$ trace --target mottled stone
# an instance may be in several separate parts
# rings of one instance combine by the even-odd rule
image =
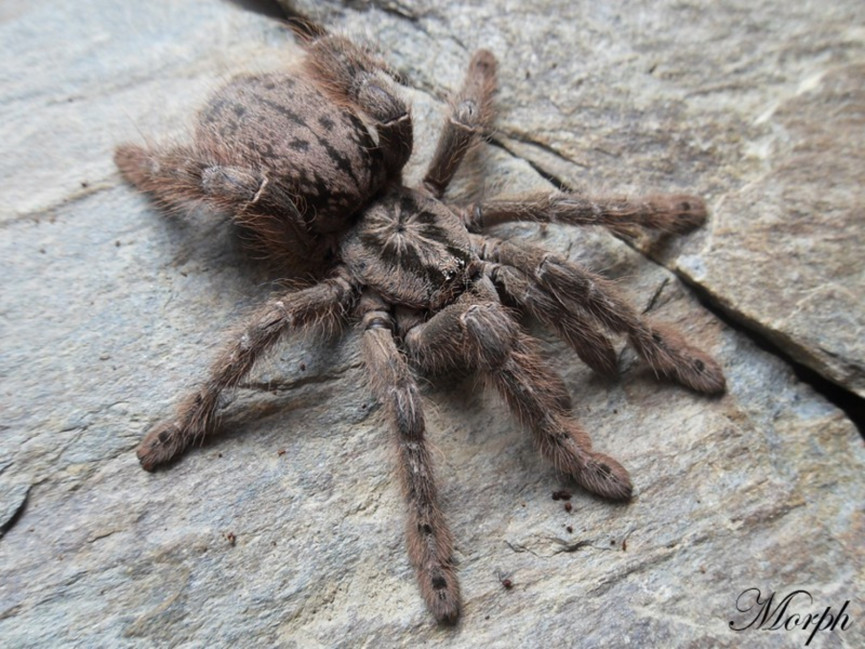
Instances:
[[[796,92],[780,98],[755,120],[765,132],[759,141],[751,143],[749,154],[760,158],[763,168],[740,189],[730,193],[717,203],[713,224],[701,249],[678,259],[678,268],[707,290],[728,311],[768,337],[796,359],[849,390],[865,396],[865,164],[865,52],[857,63],[820,66],[808,77],[802,78]]]
[[[392,442],[367,391],[355,335],[323,346],[290,340],[252,375],[227,405],[226,431],[162,472],[144,473],[132,452],[143,430],[166,414],[184,387],[200,377],[224,331],[268,292],[267,276],[244,257],[223,221],[203,214],[168,220],[119,179],[110,160],[116,142],[178,137],[209,91],[236,72],[271,69],[299,52],[282,27],[233,3],[165,0],[129,5],[96,0],[84,15],[71,4],[7,2],[0,12],[2,174],[0,366],[3,376],[0,411],[0,644],[5,647],[390,646],[802,646],[803,631],[731,631],[738,595],[747,588],[811,591],[816,611],[850,602],[851,628],[824,634],[810,646],[863,645],[865,453],[860,435],[843,414],[796,380],[789,368],[707,313],[671,273],[602,231],[513,226],[504,232],[539,243],[614,277],[639,308],[680,328],[720,360],[728,376],[729,394],[709,400],[654,378],[627,349],[620,354],[621,379],[602,381],[549,334],[538,330],[545,352],[575,394],[576,412],[599,448],[617,457],[633,474],[637,496],[630,505],[612,505],[582,493],[542,462],[499,401],[469,378],[423,388],[444,506],[455,535],[466,613],[456,629],[437,628],[423,605],[404,549],[402,501],[394,476]],[[491,1],[448,9],[431,3],[314,3],[330,24],[372,36],[409,80],[419,147],[407,177],[417,179],[430,153],[448,89],[457,87],[472,48],[488,45],[501,58],[498,132],[476,161],[489,173],[488,193],[550,187],[534,169],[586,190],[694,189],[711,197],[714,215],[707,230],[651,251],[698,282],[727,272],[717,233],[742,218],[742,236],[765,237],[754,205],[774,205],[771,218],[812,181],[795,156],[830,161],[819,142],[856,149],[824,124],[799,123],[825,102],[853,121],[840,97],[856,97],[856,5],[736,9],[729,3],[653,3],[651,7],[539,3],[531,11]],[[833,264],[788,256],[783,270],[809,278],[835,273]],[[858,168],[837,163],[831,201],[857,190]],[[741,245],[739,269],[773,254]],[[783,94],[800,70],[814,83]],[[570,513],[551,493],[572,490]],[[753,218],[733,213],[737,201]]]

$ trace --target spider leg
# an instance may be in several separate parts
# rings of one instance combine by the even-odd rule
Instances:
[[[383,155],[383,162],[389,176],[397,178],[411,154],[413,145],[413,128],[409,108],[397,94],[389,68],[386,63],[344,37],[327,33],[323,28],[318,28],[301,40],[308,53],[304,65],[311,74],[319,79],[337,103],[349,103],[355,106],[374,123]]]
[[[115,161],[123,176],[140,190],[151,194],[162,207],[170,211],[188,210],[200,202],[218,211],[230,212],[241,225],[251,224],[253,220],[266,218],[270,213],[272,220],[295,226],[296,236],[302,239],[307,229],[293,197],[296,193],[278,179],[269,178],[260,171],[217,162],[218,154],[206,153],[195,147],[156,148],[150,149],[126,143],[115,150]],[[271,238],[281,241],[285,235],[270,231]]]
[[[491,200],[475,204],[467,209],[463,218],[468,229],[476,233],[498,224],[515,221],[526,221],[575,225],[601,225],[618,234],[633,235],[638,227],[676,234],[686,233],[703,224],[707,215],[704,201],[697,196],[669,194],[648,196],[631,200],[623,198],[586,197],[573,193],[554,192],[532,194],[521,198]]]
[[[155,148],[146,148],[131,144],[123,144],[116,149],[114,157],[115,162],[125,179],[142,191],[151,194],[162,208],[171,211],[187,210],[192,206],[205,200],[207,193],[202,182],[202,175],[210,165],[199,152],[190,147],[176,147],[167,149]]]
[[[139,189],[153,196],[161,208],[171,212],[187,211],[202,204],[214,210],[231,214],[234,221],[244,229],[245,241],[263,257],[285,269],[300,268],[311,270],[325,258],[331,242],[327,237],[314,233],[297,206],[298,196],[283,179],[270,177],[261,171],[218,162],[219,153],[207,153],[196,147],[148,148],[126,143],[115,151],[115,162],[125,178]]]
[[[609,330],[626,334],[631,344],[656,372],[669,377],[696,391],[711,394],[721,394],[725,388],[725,380],[721,368],[709,355],[686,343],[682,336],[672,328],[650,322],[639,316],[629,304],[619,296],[612,282],[541,248],[525,245],[517,246],[508,242],[487,237],[481,237],[478,252],[483,259],[516,268],[536,281],[560,303],[570,310],[586,312]]]
[[[466,154],[477,142],[492,118],[492,95],[495,89],[496,59],[488,50],[479,50],[472,56],[463,86],[452,102],[450,112],[438,141],[436,150],[423,181],[424,186],[438,199],[442,196]]]
[[[407,534],[409,555],[415,567],[423,596],[429,608],[440,622],[454,623],[459,616],[460,606],[459,586],[453,565],[453,538],[437,502],[437,491],[431,459],[424,437],[425,428],[420,393],[404,357],[397,348],[393,335],[394,321],[381,299],[369,292],[361,297],[359,309],[363,315],[362,353],[371,379],[372,392],[382,405],[396,435],[402,487],[408,506]]]
[[[587,318],[564,305],[549,292],[531,280],[527,274],[516,268],[502,264],[486,263],[485,272],[491,279],[504,303],[510,306],[519,308],[558,333],[560,337],[572,347],[582,361],[595,371],[606,376],[615,376],[617,372],[617,356],[612,343]],[[476,242],[481,238],[473,235]]]
[[[633,488],[627,472],[618,462],[606,455],[593,451],[590,438],[571,415],[570,397],[561,378],[546,366],[535,347],[534,341],[520,330],[519,326],[497,299],[495,289],[486,277],[476,283],[475,288],[425,322],[416,324],[405,333],[405,341],[414,361],[433,372],[468,363],[480,371],[497,389],[520,422],[532,431],[537,446],[542,455],[558,469],[570,475],[587,490],[612,499],[629,499]]]
[[[193,442],[201,439],[214,429],[219,398],[224,390],[234,387],[250,370],[257,359],[265,352],[288,330],[306,330],[337,329],[342,327],[344,315],[350,310],[356,298],[356,288],[344,272],[338,272],[332,276],[308,288],[287,293],[270,301],[253,313],[246,323],[231,336],[211,367],[208,378],[200,388],[189,393],[180,403],[173,418],[159,423],[148,431],[137,449],[137,455],[143,468],[149,471],[176,456]]]

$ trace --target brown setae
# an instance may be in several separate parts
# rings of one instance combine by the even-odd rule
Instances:
[[[438,373],[461,367],[478,372],[499,392],[518,420],[532,432],[539,451],[556,467],[586,489],[609,499],[628,500],[633,492],[628,472],[614,459],[597,451],[571,411],[571,398],[562,379],[548,367],[516,317],[526,313],[555,330],[593,370],[607,375],[616,373],[616,355],[605,331],[623,335],[654,371],[701,393],[721,393],[726,385],[718,364],[669,327],[648,322],[621,298],[612,282],[543,249],[490,236],[489,229],[504,222],[525,221],[604,226],[617,233],[642,229],[682,234],[702,224],[706,215],[703,200],[688,195],[660,195],[638,200],[593,198],[562,192],[480,201],[465,207],[447,203],[443,196],[466,153],[480,141],[491,121],[496,62],[491,52],[480,50],[471,59],[463,86],[454,99],[421,187],[404,187],[400,174],[413,149],[411,116],[386,65],[366,49],[308,22],[295,29],[307,52],[303,65],[283,73],[238,77],[220,90],[200,113],[191,145],[151,149],[127,144],[116,149],[115,161],[126,179],[170,211],[202,206],[230,213],[258,251],[289,275],[312,278],[308,286],[271,297],[228,339],[202,383],[183,398],[173,416],[151,428],[136,451],[144,469],[154,470],[215,430],[220,394],[238,384],[258,359],[286,333],[325,329],[336,333],[352,325],[361,328],[362,351],[372,390],[393,430],[407,510],[408,549],[427,605],[438,620],[453,623],[460,615],[459,587],[454,567],[452,535],[439,505],[416,373]]]

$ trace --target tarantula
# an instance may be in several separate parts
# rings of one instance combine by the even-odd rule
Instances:
[[[415,371],[437,373],[460,367],[479,372],[500,393],[519,421],[531,430],[542,456],[586,489],[609,499],[626,500],[633,491],[628,473],[615,459],[593,450],[590,439],[572,415],[570,396],[561,378],[549,368],[515,317],[523,312],[554,329],[592,369],[608,375],[616,372],[616,354],[603,330],[624,335],[654,370],[702,393],[721,393],[726,382],[713,358],[685,343],[677,332],[642,318],[621,298],[610,281],[541,248],[502,240],[486,234],[490,227],[514,220],[604,226],[618,233],[637,227],[682,234],[703,223],[706,213],[702,199],[684,195],[660,195],[637,200],[594,198],[559,192],[483,201],[461,207],[443,202],[444,193],[467,152],[481,138],[491,121],[496,62],[490,51],[478,50],[470,61],[463,86],[454,99],[421,187],[404,187],[400,176],[413,148],[412,119],[388,67],[371,52],[314,24],[294,28],[307,53],[301,65],[288,72],[238,77],[219,91],[199,114],[193,144],[168,148],[118,147],[114,160],[126,179],[170,210],[199,205],[230,213],[260,253],[293,275],[302,274],[311,281],[268,300],[229,338],[202,385],[188,393],[171,418],[151,428],[136,451],[143,469],[153,470],[214,430],[221,393],[237,385],[258,359],[286,333],[318,330],[343,331],[351,322],[361,329],[362,354],[372,389],[395,435],[402,487],[407,505],[408,551],[428,607],[439,621],[455,622],[461,605],[453,558],[453,539],[439,505]]]

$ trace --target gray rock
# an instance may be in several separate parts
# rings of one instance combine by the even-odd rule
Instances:
[[[733,631],[749,618],[735,609],[738,595],[752,586],[783,595],[801,587],[815,598],[802,614],[848,605],[852,627],[819,633],[812,646],[862,645],[864,445],[852,423],[772,357],[706,312],[670,272],[605,232],[514,226],[505,232],[537,242],[618,279],[636,305],[677,326],[723,362],[729,393],[713,401],[654,379],[629,350],[622,351],[620,380],[605,382],[580,365],[563,345],[541,330],[543,349],[575,394],[578,415],[597,443],[631,469],[638,495],[630,505],[614,506],[575,490],[569,514],[550,492],[573,487],[538,458],[527,436],[473,379],[426,387],[427,416],[447,514],[455,534],[466,613],[456,629],[439,629],[423,607],[404,549],[402,503],[394,478],[392,444],[366,389],[355,336],[323,345],[289,341],[251,376],[226,407],[226,432],[153,475],[139,469],[133,450],[143,430],[169,412],[179,393],[201,376],[224,331],[269,292],[268,276],[248,262],[223,221],[204,214],[168,220],[119,179],[111,162],[112,148],[123,141],[182,137],[194,109],[223,81],[239,71],[264,70],[292,61],[300,51],[282,27],[234,4],[204,1],[121,4],[98,0],[87,6],[11,2],[0,11],[2,170],[0,355],[4,388],[0,397],[0,644],[11,647],[388,646],[794,646],[808,638],[805,631]],[[477,160],[488,173],[487,193],[550,187],[538,171],[584,191],[694,190],[710,196],[714,214],[706,231],[647,250],[761,328],[783,331],[835,380],[825,348],[855,366],[857,337],[827,330],[847,307],[855,324],[855,258],[844,264],[778,252],[803,243],[833,251],[825,220],[833,213],[848,250],[861,243],[861,226],[849,216],[861,189],[861,147],[820,114],[856,121],[859,4],[778,11],[765,4],[745,11],[724,3],[584,6],[542,4],[529,11],[491,2],[445,10],[431,3],[315,3],[327,23],[374,38],[409,81],[420,145],[408,175],[416,180],[429,154],[448,90],[458,85],[471,49],[487,45],[501,58],[498,133]],[[826,218],[810,220],[818,187],[827,194]],[[771,252],[744,244],[765,235],[777,223]],[[767,277],[778,286],[763,303],[752,297]],[[811,303],[783,273],[815,288]],[[798,304],[796,319],[782,311]]]
[[[862,291],[865,284],[865,239],[862,235],[865,183],[865,55],[857,62],[821,65],[799,83],[795,93],[779,98],[757,121],[762,132],[749,153],[760,157],[763,168],[738,190],[729,193],[718,204],[713,225],[701,250],[678,259],[678,267],[693,281],[704,287],[731,313],[765,335],[799,361],[847,389],[865,397],[865,312]]]

